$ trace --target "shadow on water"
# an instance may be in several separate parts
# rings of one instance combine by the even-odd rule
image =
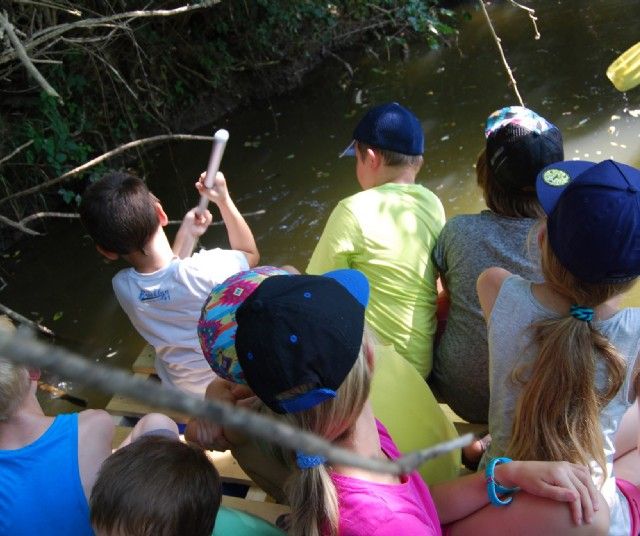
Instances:
[[[412,108],[422,120],[426,135],[425,163],[418,180],[441,197],[448,216],[480,210],[484,205],[475,183],[474,162],[483,142],[483,125],[487,115],[496,108],[515,103],[495,46],[480,12],[470,7],[472,18],[463,25],[457,46],[437,51],[414,45],[409,59],[402,62],[394,51],[389,59],[385,50],[359,55],[343,53],[355,70],[355,77],[349,81],[341,63],[331,60],[307,77],[305,86],[292,94],[259,103],[223,119],[210,129],[227,128],[231,135],[222,165],[232,194],[242,212],[266,210],[265,215],[250,220],[265,264],[289,263],[304,269],[330,210],[340,198],[358,191],[353,160],[336,158],[349,141],[353,127],[366,106],[395,99]],[[640,88],[625,95],[616,91],[604,75],[608,63],[639,39],[634,22],[640,9],[640,0],[561,0],[536,4],[541,40],[534,40],[530,21],[522,11],[504,4],[490,6],[490,13],[526,104],[557,124],[564,133],[566,158],[601,160],[610,157],[633,165],[640,166]],[[0,275],[8,284],[0,295],[1,302],[31,318],[38,318],[65,338],[64,345],[97,361],[128,367],[143,344],[114,299],[109,280],[123,264],[104,264],[78,222],[49,222],[47,238],[27,238],[1,262]],[[149,185],[162,201],[171,219],[180,219],[186,210],[197,203],[193,183],[208,161],[209,144],[193,143],[159,147],[148,153]],[[223,228],[214,226],[202,240],[206,247],[227,244]],[[72,391],[88,398],[91,406],[103,406],[107,397],[75,386]],[[57,403],[49,404],[49,412],[67,408]],[[638,291],[627,302],[640,304]]]

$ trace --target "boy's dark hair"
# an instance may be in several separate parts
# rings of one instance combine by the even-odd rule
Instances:
[[[416,167],[418,171],[422,167],[423,161],[423,155],[409,155],[375,147],[359,141],[356,141],[356,149],[359,153],[361,158],[364,158],[368,149],[372,149],[378,152],[381,156],[385,165],[392,167],[402,167],[407,166]]]
[[[105,250],[121,255],[129,254],[135,251],[142,251],[157,229],[159,224],[155,206],[158,200],[148,189],[142,180],[124,172],[112,172],[105,175],[86,189],[83,195],[80,210],[81,221],[96,244]]]
[[[211,536],[221,500],[219,476],[215,468],[202,450],[175,439],[161,436],[144,436],[112,454],[102,465],[90,497],[91,521],[94,530],[109,534],[125,534],[129,536],[174,536],[180,534],[195,536]]]
[[[484,148],[479,154],[476,165],[476,169],[477,183],[483,191],[483,195],[488,208],[499,215],[516,218],[541,218],[544,214],[543,210],[538,200],[534,189],[530,192],[522,192],[514,193],[506,191],[493,176],[493,174],[487,162],[486,150]]]

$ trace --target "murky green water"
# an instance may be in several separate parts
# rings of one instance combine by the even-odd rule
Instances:
[[[329,58],[322,68],[308,76],[305,87],[291,95],[255,104],[211,126],[211,132],[224,126],[231,134],[222,167],[237,205],[244,213],[264,209],[265,215],[249,219],[265,264],[289,263],[304,269],[331,208],[341,198],[357,191],[353,159],[337,159],[365,107],[394,99],[410,107],[423,122],[426,135],[425,164],[418,179],[442,198],[448,216],[481,210],[483,203],[475,182],[473,163],[483,143],[483,122],[490,111],[517,102],[508,85],[496,48],[480,12],[471,8],[472,20],[463,25],[458,46],[436,52],[414,45],[406,62],[394,50],[389,59],[384,50],[364,54],[342,53],[355,69],[355,76],[350,80],[342,64]],[[522,11],[500,3],[489,10],[526,104],[557,124],[564,133],[566,157],[599,161],[608,157],[640,167],[640,87],[626,95],[616,91],[603,74],[611,61],[639,39],[640,0],[589,1],[561,0],[530,3],[536,8],[541,39],[534,41],[531,23]],[[60,342],[93,360],[128,367],[143,344],[120,309],[111,291],[110,279],[123,264],[104,264],[78,222],[50,223],[48,237],[23,240],[15,257],[2,259],[0,275],[8,285],[0,294],[0,301],[31,318],[39,317],[60,335]],[[178,219],[198,201],[192,183],[208,161],[209,144],[195,142],[157,148],[148,154],[149,183],[171,218]],[[91,406],[103,406],[106,398],[74,384],[73,392],[88,398]],[[217,226],[205,236],[204,245],[210,247],[225,243],[225,233]],[[639,290],[626,303],[640,304]],[[53,402],[48,409],[56,412],[64,406]]]

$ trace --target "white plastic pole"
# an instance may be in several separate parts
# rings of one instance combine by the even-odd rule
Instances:
[[[220,164],[229,136],[229,132],[224,129],[220,129],[215,134],[204,183],[205,187],[209,189],[214,187],[216,175],[219,169]],[[200,211],[206,210],[209,202],[208,198],[202,194],[198,207]]]

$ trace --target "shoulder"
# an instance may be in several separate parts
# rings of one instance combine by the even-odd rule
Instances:
[[[114,435],[115,425],[110,414],[103,410],[90,409],[83,411],[78,414],[78,425],[79,435],[93,440],[103,440],[106,438],[110,440]]]
[[[508,271],[502,268],[496,267],[492,267],[485,270],[479,275],[476,286],[479,300],[483,312],[486,319],[489,318],[497,297],[503,284],[512,274]]]

